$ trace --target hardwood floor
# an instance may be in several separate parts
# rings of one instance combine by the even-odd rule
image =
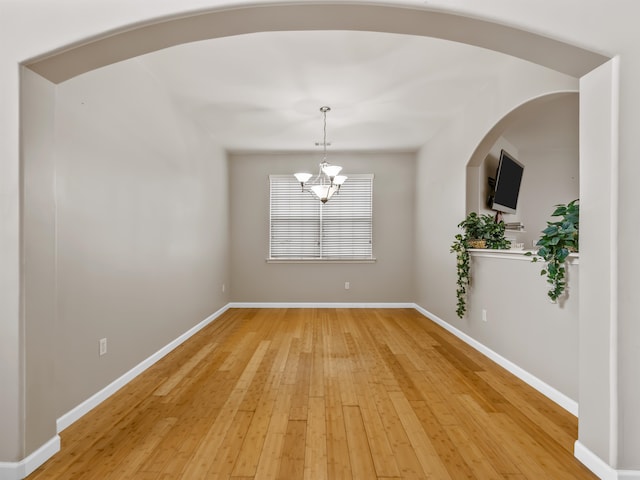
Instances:
[[[577,436],[577,419],[462,342],[412,309],[232,309],[60,434],[63,450],[27,478],[33,480],[56,479],[163,479],[377,479],[423,478],[444,479],[585,479],[596,478],[572,456],[573,444]]]

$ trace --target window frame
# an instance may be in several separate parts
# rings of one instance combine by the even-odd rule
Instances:
[[[344,186],[324,205],[311,193],[307,191],[302,192],[300,185],[292,175],[280,175],[274,174],[269,176],[269,246],[267,263],[374,263],[376,259],[373,253],[373,192],[374,174],[351,174]],[[281,197],[276,198],[276,202],[281,202],[294,205],[294,210],[312,216],[311,221],[317,225],[317,233],[313,240],[316,244],[317,254],[307,255],[295,255],[290,256],[279,254],[274,246],[274,217],[278,217],[277,204],[274,208],[274,184],[276,189],[285,189],[290,197],[285,200]],[[323,255],[322,247],[327,231],[324,227],[339,224],[339,217],[344,215],[344,210],[335,210],[341,194],[343,198],[349,198],[355,214],[359,214],[364,221],[365,228],[357,227],[356,238],[360,239],[360,243],[350,244],[340,255]],[[363,255],[349,255],[346,250],[353,248],[362,250],[363,245],[362,241],[368,239],[368,252]],[[359,196],[348,190],[350,180],[352,187],[355,182],[359,182],[359,188],[364,188],[363,194]],[[336,222],[326,221],[327,213],[334,213],[333,218]],[[287,223],[285,219],[280,228],[286,229],[292,223]],[[286,241],[286,232],[282,237],[282,241]],[[340,243],[333,242],[334,247]],[[301,245],[300,252],[305,250]],[[365,237],[362,232],[367,232]],[[337,227],[338,232],[342,229]],[[311,230],[307,229],[306,234]],[[347,215],[351,212],[347,210]]]

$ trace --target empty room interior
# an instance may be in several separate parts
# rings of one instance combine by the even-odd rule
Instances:
[[[635,391],[617,398],[617,382],[634,374],[611,367],[617,351],[608,338],[616,305],[611,235],[597,223],[615,208],[613,174],[601,152],[612,152],[615,62],[609,56],[547,37],[441,11],[342,2],[298,4],[286,3],[197,12],[129,26],[31,59],[19,67],[21,324],[15,399],[17,415],[6,422],[20,441],[6,437],[0,445],[0,479],[107,478],[155,479],[244,478],[536,478],[640,478],[634,433],[625,433],[617,410],[630,403]],[[523,168],[516,209],[497,215],[516,229],[506,231],[510,250],[472,250],[464,315],[456,314],[456,256],[450,249],[467,214],[496,215],[488,199],[505,151]],[[550,302],[542,262],[533,262],[537,242],[556,206],[579,199],[584,211],[580,249],[566,261],[566,292]],[[339,174],[325,174],[333,164],[343,167]],[[301,171],[314,175],[307,181],[293,175]]]

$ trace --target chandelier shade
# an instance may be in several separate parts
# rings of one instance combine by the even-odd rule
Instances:
[[[300,184],[303,192],[307,191],[313,194],[324,204],[335,194],[339,192],[340,186],[346,181],[348,177],[344,175],[339,175],[342,170],[342,166],[330,164],[327,160],[327,153],[326,149],[327,145],[326,134],[326,114],[331,109],[327,105],[319,108],[323,115],[323,158],[319,166],[318,174],[315,176],[309,173],[300,172],[293,174]]]
[[[333,195],[338,189],[338,185],[332,185],[326,184],[324,185],[315,185],[311,187],[311,191],[315,194],[322,203],[326,203]]]
[[[294,175],[298,181],[302,184],[306,183],[313,175],[309,173],[295,173]]]
[[[348,177],[344,175],[336,175],[333,180],[333,182],[334,184],[339,186],[343,184],[346,180]]]
[[[335,176],[339,174],[342,169],[342,167],[337,165],[327,165],[322,168],[323,172],[324,173],[331,179],[335,178]]]

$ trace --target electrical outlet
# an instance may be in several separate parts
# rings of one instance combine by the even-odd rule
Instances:
[[[349,290],[350,288],[350,282],[346,281],[348,282],[345,282],[345,290]]]
[[[222,292],[224,293],[226,289],[226,288],[225,284],[222,284]]]
[[[482,309],[482,321],[487,322],[487,311],[486,309]]]
[[[103,338],[99,340],[99,355],[101,356],[106,354],[107,352],[107,338]]]

